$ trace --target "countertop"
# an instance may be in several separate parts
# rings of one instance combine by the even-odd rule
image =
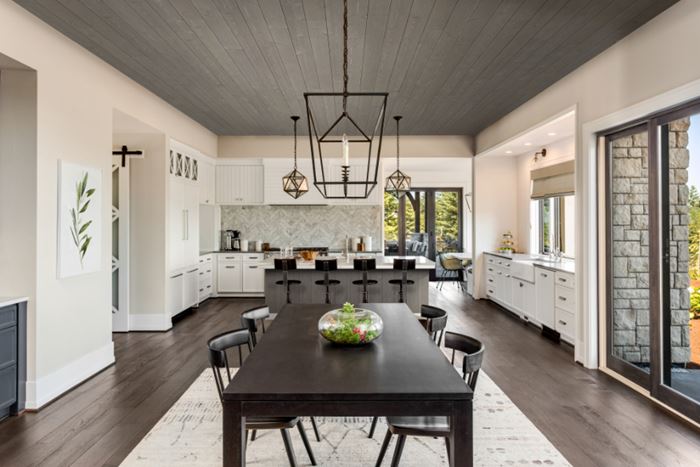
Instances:
[[[372,257],[376,259],[376,266],[378,270],[391,270],[393,267],[393,260],[396,258],[416,258],[416,270],[428,270],[435,269],[435,262],[423,256],[388,256],[378,255]],[[349,262],[345,257],[338,257],[338,270],[353,270],[353,263],[352,258],[361,256],[351,255]],[[297,260],[297,268],[303,270],[313,270],[315,266],[314,261],[309,261]],[[265,269],[274,269],[274,265],[273,256],[265,261],[265,265],[261,266]]]
[[[536,267],[544,268],[549,270],[575,274],[575,260],[571,259],[564,259],[557,261],[548,261],[545,256],[541,257],[537,255],[520,254],[516,253],[512,254],[508,254],[497,252],[484,252],[487,254],[510,260],[529,263]]]
[[[0,297],[0,308],[1,308],[13,305],[19,303],[28,301],[28,297]]]

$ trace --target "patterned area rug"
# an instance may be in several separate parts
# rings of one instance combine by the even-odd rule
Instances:
[[[222,466],[222,425],[221,408],[211,370],[206,369],[133,450],[121,465],[129,467],[178,466]],[[479,377],[474,404],[474,464],[478,466],[522,466],[527,465],[566,466],[570,465],[560,453],[482,370]],[[322,441],[316,442],[309,420],[304,422],[318,465],[343,467],[374,466],[387,426],[380,420],[373,440],[367,437],[371,419],[361,418],[317,418]],[[251,466],[277,467],[289,465],[280,433],[276,430],[259,432],[256,440],[248,443],[247,464]],[[405,445],[401,465],[405,467],[447,466],[445,443],[442,439],[424,438],[409,438]],[[299,465],[311,465],[297,431],[292,429],[291,436]],[[384,466],[390,464],[396,437],[395,436],[384,460]]]

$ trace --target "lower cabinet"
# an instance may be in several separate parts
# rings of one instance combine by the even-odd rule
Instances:
[[[551,329],[555,329],[555,316],[554,293],[554,272],[541,268],[535,268],[536,305],[536,318],[539,323]]]
[[[217,273],[218,293],[234,293],[241,292],[243,287],[242,262],[220,262],[217,267]]]
[[[248,293],[264,293],[264,270],[262,266],[258,264],[243,263],[243,268],[242,291]]]
[[[255,252],[237,252],[233,253],[225,253],[219,254],[216,267],[217,273],[217,294],[235,294],[241,296],[260,296],[264,294],[264,282],[265,274],[264,263],[265,259],[263,253]]]
[[[517,313],[529,320],[535,319],[536,307],[536,298],[535,285],[530,282],[516,278],[512,278],[512,306]]]
[[[167,286],[167,301],[166,306],[168,315],[172,317],[182,311],[184,302],[183,297],[184,276],[184,272],[179,272],[172,274],[168,277]]]
[[[198,275],[199,269],[196,265],[192,267],[173,272],[168,278],[167,283],[167,298],[166,305],[168,313],[172,317],[187,309],[198,305],[199,301],[199,282]]]

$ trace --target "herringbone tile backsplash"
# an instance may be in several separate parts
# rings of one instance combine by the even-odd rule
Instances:
[[[287,246],[304,247],[311,247],[315,246],[342,249],[347,236],[354,237],[365,235],[372,236],[373,250],[381,250],[381,206],[221,206],[221,230],[233,229],[240,230],[242,239],[268,241],[271,246],[283,248]]]

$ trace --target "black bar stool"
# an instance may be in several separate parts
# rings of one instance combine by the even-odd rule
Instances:
[[[372,258],[355,258],[353,261],[353,269],[362,272],[362,279],[352,281],[352,284],[357,285],[361,285],[363,288],[363,294],[362,303],[368,303],[368,292],[367,285],[374,285],[378,284],[378,280],[368,279],[368,271],[372,270],[376,270],[376,259]]]
[[[315,281],[315,285],[321,285],[325,287],[325,303],[330,305],[330,286],[335,286],[341,283],[339,280],[331,279],[329,277],[329,271],[337,271],[338,267],[337,259],[334,258],[330,259],[315,259],[315,270],[320,271],[324,273],[324,279]]]
[[[393,279],[389,280],[389,283],[395,285],[399,285],[399,302],[402,303],[404,302],[404,287],[407,285],[412,285],[416,283],[414,281],[407,278],[407,271],[416,269],[416,264],[415,259],[395,258],[393,264],[393,269],[402,271],[402,277],[399,279]]]
[[[292,258],[274,259],[274,269],[283,272],[283,279],[274,283],[277,285],[283,285],[286,290],[286,301],[288,304],[291,303],[290,292],[290,285],[300,285],[302,282],[299,280],[290,280],[288,277],[288,271],[297,269],[296,259]]]

